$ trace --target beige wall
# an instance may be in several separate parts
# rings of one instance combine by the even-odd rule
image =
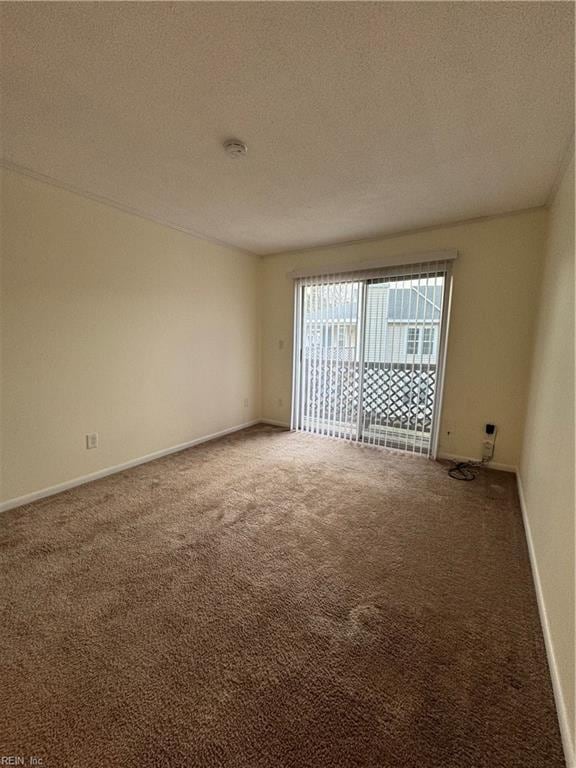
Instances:
[[[212,244],[12,172],[3,171],[2,198],[4,220],[2,294],[3,344],[3,500],[20,496],[256,419],[259,415],[257,280],[258,258],[226,247]],[[100,448],[85,450],[85,433],[100,433]]]
[[[574,233],[574,163],[573,158],[551,209],[539,314],[538,318],[520,473],[538,577],[549,628],[551,642],[566,711],[566,722],[570,724],[572,753],[576,752],[575,659],[575,516],[574,331],[575,242]]]
[[[286,273],[296,268],[368,262],[401,254],[450,248],[458,248],[460,255],[454,266],[454,287],[443,414],[440,437],[440,450],[445,453],[479,458],[484,424],[491,421],[498,425],[495,460],[499,464],[516,466],[519,460],[531,346],[546,223],[546,210],[539,210],[373,241],[265,257],[262,268],[263,331],[262,348],[262,380],[263,416],[269,420],[290,421],[293,283]]]
[[[547,212],[540,210],[374,241],[259,258],[197,239],[15,173],[4,171],[3,202],[5,223],[3,284],[4,358],[4,446],[3,499],[9,499],[263,416],[270,420],[289,421],[291,389],[292,282],[286,273],[297,267],[367,261],[409,252],[457,247],[461,254],[454,267],[454,296],[440,446],[442,453],[478,457],[484,422],[493,420],[499,427],[495,462],[513,466],[519,461],[527,378]],[[86,452],[83,435],[94,430],[100,432],[101,448]],[[258,331],[258,294],[263,312],[260,338]]]

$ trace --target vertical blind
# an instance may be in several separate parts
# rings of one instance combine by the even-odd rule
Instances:
[[[431,262],[399,267],[297,278],[295,283],[294,371],[293,376],[292,429],[429,455],[435,455],[436,427],[441,392],[445,344],[447,308],[450,286],[450,262]]]

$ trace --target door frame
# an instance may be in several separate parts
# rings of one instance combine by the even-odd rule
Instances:
[[[438,344],[438,355],[434,403],[431,422],[430,443],[427,457],[435,461],[438,455],[440,428],[444,399],[444,388],[453,285],[452,260],[447,260],[438,271],[444,272],[444,282]],[[302,337],[304,325],[304,291],[307,286],[306,282],[295,279],[294,284],[294,292],[292,390],[292,406],[291,429],[297,430],[303,427],[303,398],[301,390],[304,383],[302,375],[303,355]],[[349,438],[361,443],[363,427],[362,406],[364,371],[366,309],[368,291],[366,287],[371,277],[359,277],[354,281],[359,283],[361,297],[358,316],[359,322],[359,379],[358,414],[356,426],[356,435]],[[334,282],[338,280],[338,275],[334,274]],[[384,268],[382,276],[384,279],[386,270]]]
[[[452,297],[453,280],[452,269],[452,262],[447,262],[445,270],[445,277],[442,306],[438,352],[438,358],[434,404],[431,429],[431,438],[429,456],[432,460],[436,460],[438,455],[440,428],[444,399],[444,385],[447,360],[447,354]]]

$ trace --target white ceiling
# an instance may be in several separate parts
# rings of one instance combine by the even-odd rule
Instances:
[[[573,130],[573,4],[569,2],[481,2],[105,3],[6,3],[2,3],[3,115],[3,153],[6,161],[191,232],[262,254],[371,236],[545,204]],[[249,144],[248,156],[234,162],[223,153],[221,141],[235,136]]]

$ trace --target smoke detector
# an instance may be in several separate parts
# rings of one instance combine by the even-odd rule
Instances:
[[[237,139],[230,139],[225,141],[223,145],[224,149],[229,156],[233,159],[237,159],[246,155],[247,153],[247,148],[246,144]]]

